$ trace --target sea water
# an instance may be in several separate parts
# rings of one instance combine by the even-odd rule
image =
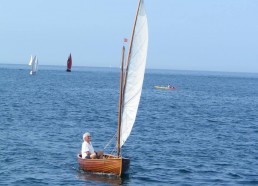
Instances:
[[[102,150],[116,133],[117,125],[117,112],[119,88],[119,69],[107,68],[74,67],[70,73],[65,71],[65,67],[54,67],[40,66],[38,73],[34,75],[29,75],[29,68],[22,65],[0,65],[0,185],[133,185],[258,185],[258,74],[200,72],[160,70],[146,70],[142,95],[135,124],[131,134],[122,149],[122,155],[131,159],[131,165],[128,173],[121,178],[111,176],[85,173],[79,169],[76,156],[80,151],[83,133],[87,131],[91,133],[93,146],[98,150]],[[154,89],[154,85],[168,85],[176,86],[176,90],[162,90]]]

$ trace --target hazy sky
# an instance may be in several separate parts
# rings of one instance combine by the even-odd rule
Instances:
[[[65,65],[68,56],[71,51],[73,58],[73,66],[120,67],[121,51],[124,36],[130,38],[131,31],[138,0],[20,0],[6,0],[1,2],[0,9],[0,36],[1,48],[0,63],[9,64],[27,64],[31,54],[38,56],[40,65]],[[149,30],[149,44],[147,62],[147,68],[182,70],[197,70],[243,72],[253,72],[258,73],[258,0],[145,0],[145,6],[148,18]]]

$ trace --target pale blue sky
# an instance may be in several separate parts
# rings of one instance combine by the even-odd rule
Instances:
[[[31,54],[38,56],[40,65],[65,65],[69,53],[72,53],[74,66],[119,67],[121,56],[121,49],[124,37],[130,38],[134,17],[138,0],[12,0],[1,1],[0,10],[0,22],[1,32],[0,36],[1,46],[0,63],[9,64],[27,64]],[[149,44],[147,62],[147,68],[182,70],[198,70],[240,72],[258,72],[258,0],[145,0],[145,4],[149,26]]]

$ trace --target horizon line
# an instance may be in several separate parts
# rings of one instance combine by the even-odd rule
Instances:
[[[146,70],[158,70],[171,71],[175,71],[196,72],[202,72],[219,73],[234,73],[251,74],[258,74],[258,72],[237,71],[228,71],[210,70],[198,70],[180,69],[176,69],[158,68],[150,68],[146,67]],[[82,65],[74,66],[73,64],[73,68],[83,67],[88,68],[109,68],[118,69],[121,67],[107,66],[88,66]],[[57,67],[66,67],[66,65],[57,65],[59,64],[53,65],[46,64],[42,64],[38,66],[47,66],[52,67],[50,66]],[[24,66],[29,66],[26,64],[17,64],[11,63],[13,64],[0,63],[0,67],[2,65],[8,65],[13,66],[17,65]]]

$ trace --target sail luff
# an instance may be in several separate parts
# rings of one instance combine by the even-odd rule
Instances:
[[[143,0],[139,0],[135,21],[133,28],[133,32],[132,33],[130,46],[127,58],[126,68],[126,72],[124,84],[124,89],[122,111],[121,133],[120,146],[121,148],[125,142],[130,134],[135,121],[140,99],[142,88],[144,76],[146,61],[147,57],[148,37],[148,27],[146,14],[144,8],[144,4]]]

